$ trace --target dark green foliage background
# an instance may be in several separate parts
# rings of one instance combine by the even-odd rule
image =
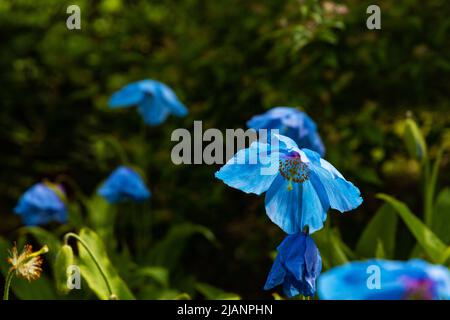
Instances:
[[[450,7],[446,0],[376,1],[382,10],[382,30],[371,31],[366,28],[366,7],[374,1],[343,1],[350,13],[344,15],[324,12],[317,1],[269,0],[229,0],[135,1],[115,0],[93,1],[63,1],[1,0],[0,5],[0,234],[12,241],[20,221],[12,212],[17,199],[26,188],[44,178],[63,182],[70,197],[75,198],[75,183],[88,195],[121,162],[109,140],[118,140],[134,164],[144,171],[153,195],[151,204],[155,222],[154,235],[161,238],[172,224],[188,221],[207,226],[216,236],[220,244],[217,248],[201,239],[194,240],[186,251],[181,268],[198,279],[248,298],[269,297],[261,290],[271,263],[270,254],[284,235],[265,215],[262,198],[232,190],[213,177],[219,166],[197,165],[173,165],[169,156],[174,143],[170,141],[171,132],[178,127],[192,129],[194,120],[202,120],[204,128],[243,128],[250,117],[276,105],[300,106],[316,121],[327,148],[327,158],[361,189],[365,202],[353,213],[342,215],[330,212],[331,224],[339,226],[343,239],[352,247],[380,203],[373,195],[381,191],[398,197],[420,212],[419,165],[408,156],[401,139],[401,124],[408,110],[418,122],[430,146],[440,145],[442,139],[450,140],[449,90],[450,86]],[[124,84],[144,78],[154,78],[169,84],[191,111],[184,119],[172,118],[157,128],[145,127],[134,109],[108,110],[107,98]],[[66,9],[71,3],[81,6],[82,31],[66,29]],[[412,243],[406,231],[399,236],[398,256],[409,250]],[[441,185],[450,184],[449,161],[445,157],[440,180]]]

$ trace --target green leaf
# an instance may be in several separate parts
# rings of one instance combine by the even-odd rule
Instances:
[[[140,268],[136,270],[136,276],[147,277],[148,277],[154,280],[165,288],[169,288],[169,273],[167,269],[162,267],[152,266],[150,267],[146,267]]]
[[[211,300],[239,300],[241,299],[239,295],[232,293],[226,292],[220,289],[205,283],[197,283],[195,287],[206,299]]]
[[[344,243],[340,239],[340,238],[334,231],[327,226],[319,231],[314,233],[312,236],[319,250],[322,257],[323,262],[325,269],[344,264],[348,262],[347,254],[345,253],[346,249],[342,244]]]
[[[24,300],[54,300],[58,299],[58,295],[57,295],[52,282],[46,275],[42,273],[40,278],[34,281],[30,282],[24,279],[15,277],[12,279],[11,288],[12,291],[17,298]],[[8,250],[13,246],[3,238],[0,238],[0,268],[2,273],[5,278],[11,266],[7,263]],[[43,266],[45,267],[46,261],[45,255],[43,256],[44,262]],[[18,248],[19,251],[23,248]]]
[[[383,244],[378,238],[377,240],[377,244],[375,252],[375,255],[376,259],[385,259],[386,257],[385,248],[384,250]]]
[[[405,204],[386,194],[378,194],[377,197],[387,202],[395,209],[416,239],[434,263],[442,264],[446,261],[442,261],[447,248],[444,243],[419,219],[413,214]]]
[[[67,280],[70,275],[67,272],[69,266],[74,264],[74,259],[73,252],[72,248],[68,245],[63,245],[57,254],[54,265],[54,276],[57,288],[60,292],[64,293],[68,293],[70,290],[67,285]]]
[[[188,242],[187,240],[194,235],[199,234],[203,236],[212,243],[217,244],[214,234],[206,227],[189,223],[184,223],[172,227],[164,239],[155,244],[149,255],[149,260],[151,264],[165,267],[170,270],[177,264],[185,246],[186,246]]]
[[[414,120],[410,118],[405,120],[404,136],[404,140],[408,151],[412,157],[421,161],[425,161],[427,157],[427,148],[425,140],[419,128]]]
[[[359,239],[356,248],[356,252],[360,257],[367,258],[373,257],[377,251],[378,242],[380,242],[387,258],[394,258],[395,242],[395,238],[398,219],[397,215],[390,204],[384,204],[375,214],[364,230]]]
[[[434,232],[446,245],[450,245],[450,188],[446,188],[440,192],[437,198],[434,209],[432,228]]]
[[[84,227],[80,232],[79,236],[88,246],[104,270],[111,284],[113,293],[121,300],[127,300],[134,299],[134,297],[111,263],[106,253],[105,247],[99,236],[94,232]],[[101,274],[93,260],[82,244],[78,241],[78,247],[79,255],[78,262],[82,276],[86,281],[91,290],[95,292],[100,299],[109,299],[110,297],[107,286]]]

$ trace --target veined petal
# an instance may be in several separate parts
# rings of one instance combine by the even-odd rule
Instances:
[[[278,149],[282,152],[288,153],[292,151],[294,151],[300,153],[300,150],[297,145],[295,141],[288,137],[280,134],[272,134],[271,137],[271,144],[278,143]]]
[[[316,280],[319,276],[322,269],[322,261],[319,250],[311,237],[307,237],[305,240],[305,245],[306,247],[304,261],[305,259],[305,274],[304,278],[310,287],[312,292],[315,292],[316,286]]]
[[[312,175],[317,175],[324,188],[328,198],[331,208],[335,209],[341,212],[349,211],[355,209],[362,203],[362,198],[359,189],[350,182],[340,177],[334,175],[328,171],[318,166],[314,166]]]
[[[283,258],[284,263],[287,270],[298,280],[302,280],[304,276],[305,257],[304,253],[306,249],[306,240],[307,236],[302,233],[297,233],[286,236],[285,241],[291,239],[288,243],[285,243],[283,248],[278,249]]]
[[[280,175],[278,174],[266,194],[265,201],[266,212],[270,219],[284,231],[289,234],[295,233],[302,230],[302,225],[300,209],[302,199],[301,198],[301,190],[298,183],[292,183],[292,188],[289,192],[288,187],[289,182]]]
[[[302,148],[301,150],[304,154],[309,162],[311,162],[317,165],[320,165],[322,158],[321,160],[320,154],[312,150],[306,148]]]
[[[341,173],[330,163],[324,159],[320,159],[320,166],[329,172],[334,176],[332,177],[338,177],[344,179],[345,179]]]
[[[215,173],[216,178],[221,180],[228,185],[232,187],[243,191],[247,193],[251,193],[260,194],[266,191],[270,187],[278,173],[278,161],[279,155],[275,152],[266,152],[270,149],[270,145],[257,142],[253,142],[249,148],[243,149],[237,152],[220,170]]]
[[[302,231],[305,226],[308,226],[309,230],[311,234],[323,227],[323,224],[326,219],[326,212],[328,208],[324,208],[324,204],[322,203],[321,198],[314,187],[310,180],[306,180],[302,185],[302,210],[301,229],[297,231]]]

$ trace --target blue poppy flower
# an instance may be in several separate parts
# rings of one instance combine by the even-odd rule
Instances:
[[[287,235],[281,244],[277,248],[278,253],[267,279],[264,289],[269,290],[283,283],[283,289],[286,296],[293,297],[300,294],[306,296],[314,296],[316,291],[316,279],[320,274],[322,267],[322,260],[319,251],[312,238],[305,233],[295,233],[297,234]]]
[[[98,191],[98,194],[105,198],[108,202],[113,203],[128,201],[142,202],[150,198],[150,193],[141,177],[131,168],[124,166],[120,166],[107,178]]]
[[[186,107],[180,102],[173,90],[163,83],[155,80],[142,80],[137,82],[131,83],[121,89],[112,95],[109,101],[109,108],[122,108],[137,105],[140,114],[148,125],[153,126],[163,123],[170,114],[180,117],[186,116],[188,112]]]
[[[315,152],[308,149],[300,149],[292,139],[277,134],[271,136],[271,143],[253,142],[249,148],[243,149],[236,153],[215,175],[228,185],[248,193],[260,194],[266,191],[265,202],[266,212],[271,220],[287,233],[291,234],[303,231],[308,226],[310,234],[323,227],[327,212],[330,207],[341,212],[352,210],[359,206],[362,202],[359,189],[341,175],[330,163],[323,159]]]
[[[46,224],[52,221],[56,221],[62,223],[67,223],[67,211],[64,203],[59,196],[58,193],[64,194],[62,190],[56,191],[48,185],[44,183],[37,183],[27,190],[20,198],[14,210],[16,214],[20,215],[25,225],[33,226]]]
[[[352,262],[332,269],[325,273],[319,278],[318,285],[318,291],[320,299],[333,300],[406,300],[410,299],[429,300],[443,299],[448,300],[450,297],[450,272],[445,266],[433,265],[421,260],[400,261],[378,260]]]
[[[321,139],[317,131],[317,127],[313,120],[304,112],[292,107],[274,107],[265,113],[260,115],[255,116],[246,123],[248,127],[255,130],[264,129],[278,129],[279,133],[294,140],[300,148],[306,148],[314,151],[318,153],[323,157],[325,153],[325,148]]]

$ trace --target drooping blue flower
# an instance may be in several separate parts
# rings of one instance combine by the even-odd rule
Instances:
[[[277,248],[278,253],[267,279],[264,289],[269,290],[281,284],[283,285],[283,290],[286,296],[293,297],[300,294],[306,296],[314,296],[316,291],[316,279],[320,274],[322,267],[322,260],[319,251],[312,238],[305,233],[298,233],[294,234],[288,235]]]
[[[130,168],[125,166],[121,166],[114,170],[102,185],[98,191],[98,194],[105,198],[108,202],[113,203],[128,201],[141,202],[147,200],[151,195],[144,182],[137,172]]]
[[[305,113],[295,108],[282,106],[284,107],[275,107],[271,109],[263,114],[255,116],[246,123],[248,127],[255,130],[264,129],[278,129],[280,134],[288,137],[294,140],[300,148],[306,148],[314,151],[318,153],[323,157],[325,154],[325,148],[319,134],[318,135],[317,127],[313,120]]]
[[[359,206],[362,202],[359,189],[341,175],[330,163],[323,159],[315,152],[308,149],[299,149],[293,139],[280,135],[272,135],[271,143],[253,142],[250,147],[237,152],[215,175],[228,185],[248,193],[260,194],[266,191],[265,202],[266,212],[270,219],[287,233],[291,234],[304,231],[305,227],[309,227],[309,233],[313,233],[323,227],[327,212],[330,207],[341,212],[352,210]]]
[[[433,265],[421,260],[400,261],[378,260],[369,260],[352,262],[332,269],[323,274],[318,281],[318,291],[320,299],[331,300],[405,300],[411,299],[428,300],[434,300],[441,299],[448,300],[450,297],[450,272],[446,267],[438,265]]]
[[[29,226],[42,225],[46,224],[52,221],[56,221],[62,223],[67,223],[67,211],[64,203],[58,194],[64,195],[64,191],[58,185],[52,185],[54,188],[47,184],[43,183],[37,183],[27,190],[20,198],[14,210],[16,214],[20,215],[24,224]],[[56,193],[54,187],[58,189]]]
[[[173,90],[163,83],[159,82],[159,81],[147,79],[128,84],[120,90],[114,93],[109,100],[109,108],[122,108],[137,105],[138,110],[147,125],[154,126],[163,123],[170,114],[180,117],[186,116],[188,112],[186,107],[180,102]]]

